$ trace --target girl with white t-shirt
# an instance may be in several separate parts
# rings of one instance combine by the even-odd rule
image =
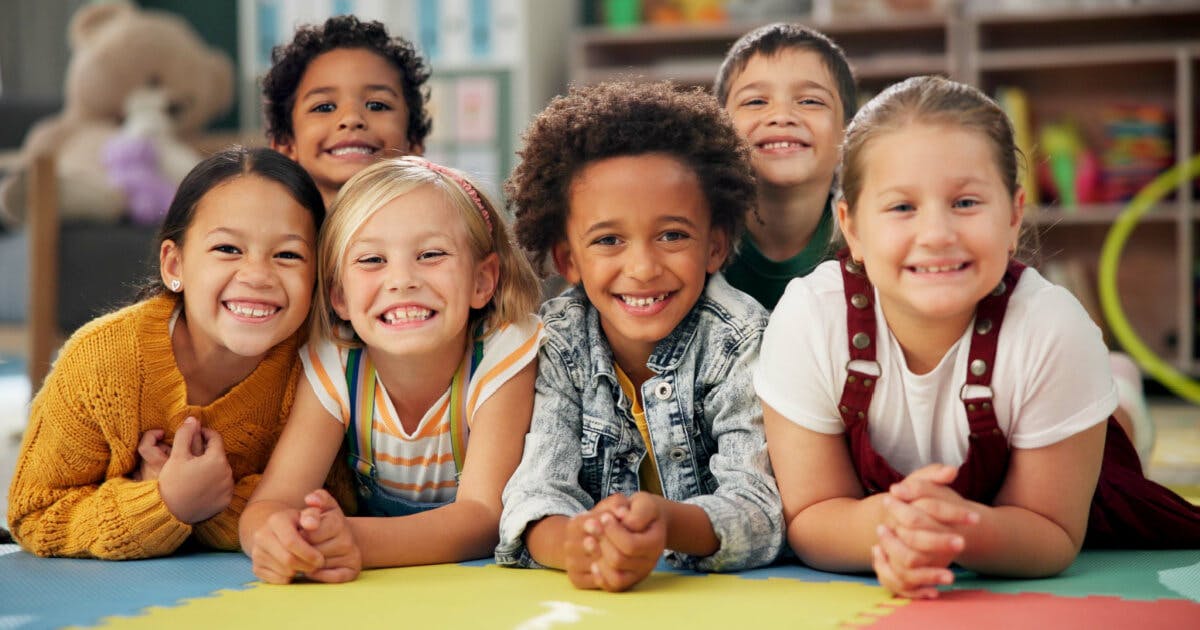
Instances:
[[[1145,477],[1127,436],[1110,417],[1118,400],[1101,334],[1071,294],[1012,259],[1021,227],[1024,195],[1017,185],[1017,154],[1006,114],[977,89],[936,77],[917,77],[888,88],[860,111],[846,131],[838,219],[849,249],[805,278],[792,281],[770,320],[754,382],[763,403],[769,450],[783,499],[789,544],[806,564],[829,571],[874,571],[885,588],[906,597],[936,597],[938,586],[953,582],[952,563],[984,574],[1046,577],[1070,566],[1083,544],[1116,547],[1200,547],[1200,510]]]
[[[266,582],[288,583],[300,575],[316,581],[340,582],[354,579],[362,568],[453,562],[490,556],[497,542],[502,488],[520,461],[532,411],[537,353],[543,330],[535,314],[540,290],[530,265],[513,244],[502,217],[480,191],[459,172],[412,156],[378,162],[353,177],[339,194],[320,238],[314,335],[300,351],[307,382],[298,387],[295,405],[268,467],[239,524],[244,550],[252,558],[254,573]],[[321,484],[335,462],[343,438],[358,486],[359,517],[348,518]]]

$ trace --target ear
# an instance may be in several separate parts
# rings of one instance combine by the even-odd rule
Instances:
[[[482,309],[490,302],[498,286],[499,270],[499,260],[497,252],[492,252],[476,265],[474,287],[471,300],[471,307],[475,309]]]
[[[343,291],[341,285],[337,283],[330,289],[330,305],[339,318],[345,321],[350,321],[350,316]]]
[[[1018,188],[1013,199],[1013,213],[1010,221],[1010,225],[1014,230],[1014,240],[1016,239],[1022,225],[1025,209],[1026,194],[1023,188]]]
[[[581,281],[581,275],[574,259],[573,253],[569,244],[565,239],[555,244],[552,250],[552,255],[556,270],[561,276],[571,284],[579,284]]]
[[[182,270],[181,249],[173,240],[167,239],[162,242],[160,248],[160,276],[164,285],[170,286],[172,280],[181,280]]]
[[[298,162],[295,146],[294,138],[288,137],[287,139],[279,140],[271,140],[270,144],[270,148],[284,155],[293,161]]]
[[[710,231],[709,240],[709,252],[706,267],[707,274],[713,274],[720,270],[724,264],[728,256],[730,248],[730,239],[727,230],[718,228],[714,228]]]
[[[838,225],[850,250],[852,259],[862,261],[862,254],[860,250],[860,244],[856,232],[856,226],[849,210],[847,202],[841,198],[837,203],[836,209]]]

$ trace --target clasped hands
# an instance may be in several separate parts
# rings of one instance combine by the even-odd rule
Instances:
[[[649,575],[657,564],[665,548],[668,525],[662,498],[645,492],[638,492],[630,497],[614,494],[597,503],[592,509],[568,519],[564,544],[565,568],[569,579],[577,589],[601,589],[612,592],[627,590]]]
[[[345,515],[333,497],[325,489],[318,489],[306,495],[304,509],[284,509],[272,513],[253,535],[251,556],[253,573],[263,581],[274,584],[286,584],[300,578],[329,583],[348,582],[356,579],[362,569],[362,556]]]
[[[935,598],[938,594],[937,586],[953,584],[954,576],[949,567],[964,550],[965,540],[961,529],[977,524],[981,517],[973,505],[950,487],[958,472],[956,467],[933,464],[916,470],[899,483],[893,484],[883,499],[883,519],[876,529],[878,541],[872,548],[872,565],[881,584],[896,595],[909,598]]]

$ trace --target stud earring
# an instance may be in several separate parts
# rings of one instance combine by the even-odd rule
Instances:
[[[180,279],[173,279],[170,283],[170,290],[176,293],[180,292],[182,286]]]

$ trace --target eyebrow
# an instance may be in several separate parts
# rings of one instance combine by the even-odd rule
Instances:
[[[363,87],[365,92],[385,92],[391,95],[398,97],[399,93],[396,89],[389,85],[385,84],[369,84]],[[303,94],[301,100],[305,100],[314,96],[320,96],[336,92],[337,88],[330,86],[323,86],[314,88]]]
[[[612,230],[619,226],[619,220],[608,220],[596,223],[590,226],[582,232],[582,236],[588,236],[597,232]],[[681,223],[691,228],[695,229],[697,226],[692,220],[685,216],[679,215],[670,215],[659,218],[657,224],[662,225],[674,223]]]
[[[221,235],[223,234],[238,238],[246,238],[246,234],[242,231],[231,228],[223,227],[217,227],[207,233],[205,236],[210,237]],[[309,240],[302,235],[294,233],[290,233],[283,235],[282,241],[300,241],[306,245],[310,245]]]
[[[794,88],[799,87],[805,89],[816,89],[832,96],[837,96],[836,92],[819,82],[807,79],[800,79],[789,84],[788,88]],[[756,81],[743,86],[734,91],[731,95],[737,95],[749,90],[760,90],[767,86],[767,81]]]

